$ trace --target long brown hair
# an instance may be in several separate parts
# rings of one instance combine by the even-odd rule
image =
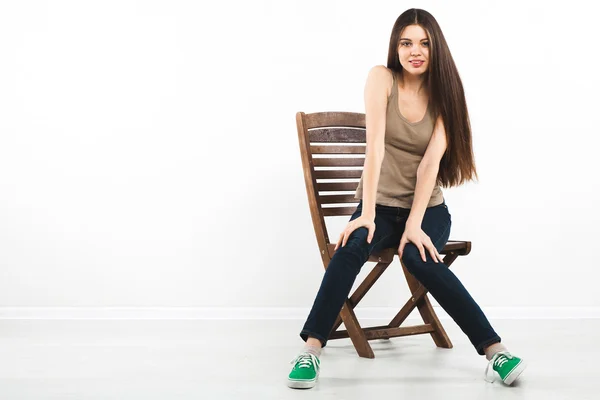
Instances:
[[[429,105],[434,117],[434,122],[440,114],[443,120],[448,144],[447,149],[440,162],[438,177],[438,184],[444,187],[458,186],[467,181],[478,178],[474,160],[470,122],[462,82],[446,41],[439,25],[433,16],[425,10],[413,8],[402,13],[397,19],[393,27],[390,39],[387,66],[394,73],[401,78],[403,70],[399,60],[398,49],[400,34],[406,26],[415,24],[421,26],[426,32],[429,38],[429,65],[426,74],[424,83],[429,94]]]

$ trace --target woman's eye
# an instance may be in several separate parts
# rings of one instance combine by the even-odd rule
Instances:
[[[411,43],[409,42],[404,42],[400,44],[404,45],[402,46],[407,45],[411,45]],[[425,46],[429,46],[429,42],[423,42],[424,47]]]

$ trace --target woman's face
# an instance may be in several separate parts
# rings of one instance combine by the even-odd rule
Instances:
[[[398,48],[399,59],[400,63],[406,72],[415,75],[420,75],[427,71],[429,59],[429,48],[430,42],[425,30],[420,25],[410,25],[405,27],[401,33]]]

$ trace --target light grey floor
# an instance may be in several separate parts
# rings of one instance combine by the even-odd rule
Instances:
[[[322,356],[322,371],[318,385],[309,391],[286,388],[286,378],[291,366],[289,362],[305,343],[297,336],[303,321],[286,320],[244,321],[156,320],[1,320],[0,325],[0,399],[18,400],[23,399],[291,399],[449,399],[567,399],[571,400],[600,399],[599,385],[600,352],[596,338],[600,337],[600,320],[496,320],[493,325],[513,353],[527,359],[529,366],[514,386],[508,387],[499,382],[491,384],[484,381],[485,358],[477,355],[465,336],[451,320],[442,320],[454,345],[454,349],[436,349],[429,334],[371,342],[376,359],[360,359],[348,339],[330,341]]]

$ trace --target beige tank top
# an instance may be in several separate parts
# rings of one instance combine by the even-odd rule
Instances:
[[[398,104],[398,89],[396,77],[394,72],[392,89],[387,103],[385,137],[385,153],[381,167],[376,197],[376,204],[405,208],[410,209],[413,203],[416,184],[416,178],[417,170],[433,133],[434,123],[432,114],[429,105],[423,120],[413,123],[409,122],[400,112]],[[440,186],[436,183],[427,207],[439,205],[444,201],[443,194]],[[353,198],[362,200],[363,188],[363,175]]]

